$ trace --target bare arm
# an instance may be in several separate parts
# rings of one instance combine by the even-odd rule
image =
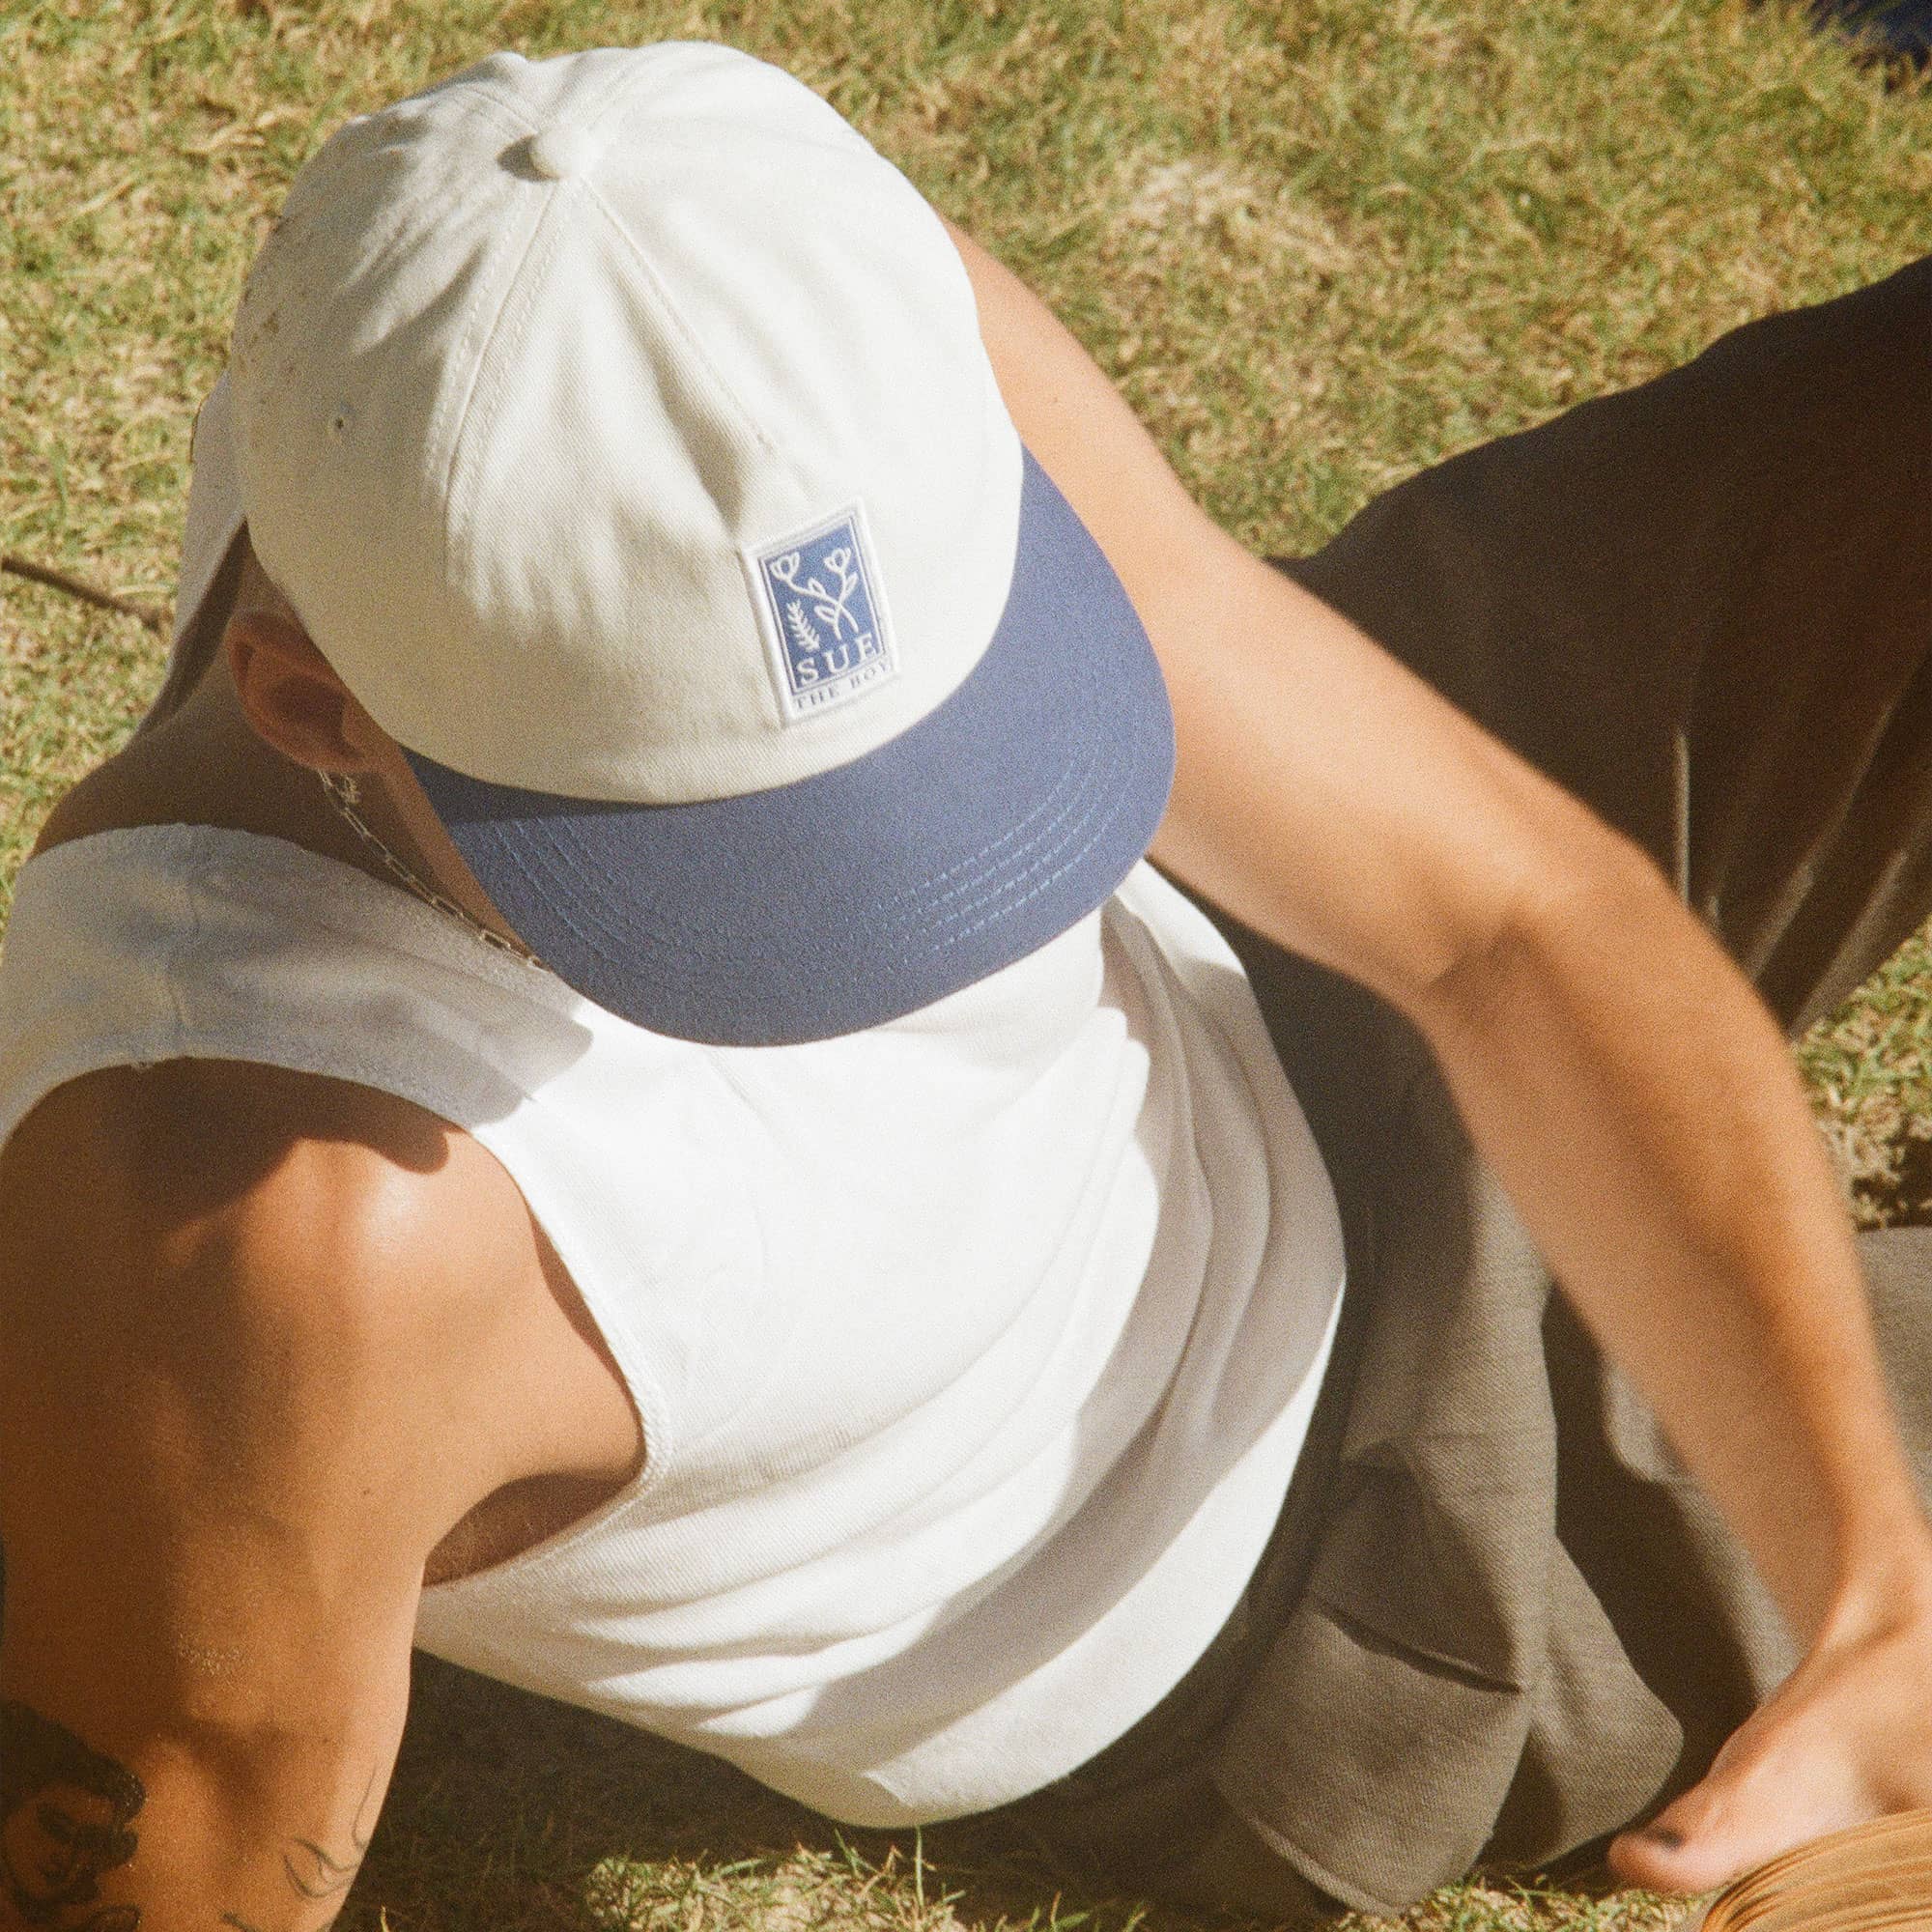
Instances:
[[[1879,1371],[1850,1225],[1782,1036],[1747,982],[1643,855],[1467,723],[1272,569],[1230,566],[1215,624],[1174,652],[1186,772],[1156,853],[1181,875],[1262,930],[1375,987],[1418,1024],[1442,1067],[1465,1121],[1599,1341],[1630,1368],[1685,1458],[1737,1527],[1804,1638],[1932,1569],[1922,1518]]]
[[[407,1711],[411,1640],[426,1552],[490,1482],[487,1443],[466,1443],[426,1409],[418,1364],[454,1343],[421,1208],[435,1173],[375,1151],[336,1100],[362,1091],[310,1082],[313,1138],[288,1126],[289,1075],[265,1106],[236,1115],[209,1105],[208,1068],[181,1065],[90,1076],[57,1091],[22,1124],[0,1156],[0,1526],[8,1565],[0,1646],[0,1927],[315,1932],[333,1921],[355,1878],[386,1787]]]
[[[1113,559],[1159,654],[1175,703],[1180,751],[1175,795],[1154,857],[1256,929],[1371,986],[1413,1018],[1436,1054],[1470,1127],[1592,1331],[1650,1398],[1683,1458],[1727,1514],[1815,1657],[1777,1711],[1730,1755],[1761,1782],[1705,1840],[1706,1863],[1652,1861],[1630,1875],[1695,1887],[1850,1812],[1932,1801],[1932,1539],[1902,1453],[1876,1353],[1851,1233],[1782,1038],[1751,989],[1641,854],[1328,609],[1228,538],[1193,504],[1147,434],[1077,343],[1011,275],[954,231],[980,298],[982,332],[1020,432]],[[1766,1825],[1778,1738],[1833,1731],[1842,1764]],[[1832,1704],[1829,1719],[1791,1715],[1807,1696]],[[1881,1702],[1905,1715],[1868,1721]]]

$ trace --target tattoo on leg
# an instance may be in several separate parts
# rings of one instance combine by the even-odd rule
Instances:
[[[132,1859],[138,1839],[130,1824],[145,1803],[145,1786],[127,1767],[90,1747],[67,1728],[17,1700],[0,1701],[0,1880],[13,1906],[29,1926],[54,1928],[54,1932],[132,1932],[141,1915],[135,1906],[84,1910],[99,1896],[98,1878]]]

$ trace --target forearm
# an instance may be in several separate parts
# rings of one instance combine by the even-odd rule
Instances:
[[[1415,1007],[1468,1124],[1589,1328],[1652,1404],[1674,1446],[1742,1537],[1798,1633],[1806,1639],[1897,1592],[1932,1590],[1932,1541],[1901,1450],[1869,1321],[1851,1229],[1783,1038],[1742,977],[1641,858],[1611,849],[1579,888],[1546,897],[1422,996]]]

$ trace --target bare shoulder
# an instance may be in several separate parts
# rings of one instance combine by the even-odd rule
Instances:
[[[53,1090],[0,1150],[0,1528],[5,1541],[7,1600],[0,1666],[16,1730],[26,1708],[128,1772],[159,1843],[186,1842],[230,1776],[300,1815],[380,1792],[407,1710],[410,1642],[429,1552],[490,1483],[492,1445],[452,1394],[452,1285],[426,1267],[452,1221],[434,1192],[449,1164],[442,1126],[361,1089],[227,1063],[182,1061],[99,1071]]]
[[[518,1387],[548,1295],[529,1216],[512,1180],[471,1138],[418,1107],[357,1084],[239,1062],[186,1060],[90,1073],[52,1092],[0,1149],[0,1321],[10,1337],[12,1405],[98,1403],[108,1391],[243,1439],[276,1445],[263,1480],[280,1488],[305,1481],[303,1457],[324,1481],[355,1417],[365,1449],[382,1458],[396,1535],[428,1548],[478,1501],[544,1454],[516,1425]]]
[[[165,1270],[183,1293],[194,1283],[210,1297],[287,1295],[320,1321],[430,1318],[438,1298],[473,1287],[475,1264],[513,1227],[522,1205],[507,1179],[461,1130],[399,1097],[351,1082],[244,1062],[186,1059],[90,1072],[51,1092],[23,1121],[0,1153],[0,1265],[16,1295],[26,1273],[67,1276],[66,1293],[110,1296],[129,1289],[116,1278],[128,1267]],[[91,1288],[75,1281],[71,1260],[84,1255],[100,1274]]]

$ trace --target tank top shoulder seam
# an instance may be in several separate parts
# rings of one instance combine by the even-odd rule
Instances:
[[[178,1038],[186,1039],[189,1028],[178,972],[181,959],[200,937],[204,915],[204,902],[194,871],[188,868],[173,882],[183,898],[185,917],[174,932],[156,967],[164,992],[175,1017]],[[205,842],[196,837],[185,841],[193,851]]]

